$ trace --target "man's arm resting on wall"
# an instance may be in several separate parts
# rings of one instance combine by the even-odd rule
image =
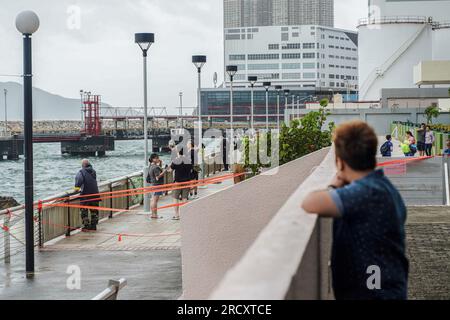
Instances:
[[[302,207],[307,213],[314,214],[324,217],[336,218],[341,217],[341,214],[338,207],[333,199],[329,190],[323,190],[321,191],[316,191],[309,194],[304,200],[302,204]]]

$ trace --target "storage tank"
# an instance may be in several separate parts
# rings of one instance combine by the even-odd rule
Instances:
[[[414,88],[413,69],[419,62],[429,60],[450,60],[450,24],[442,23],[449,20],[448,15],[450,11],[450,0],[369,0],[368,17],[360,21],[359,28],[359,87],[361,100],[380,100],[381,88]]]
[[[404,24],[399,20],[392,20],[392,21],[375,25],[371,24],[361,24],[359,27],[359,80],[360,100],[367,101],[378,101],[381,97],[381,88],[410,88],[414,87],[413,76],[413,67],[421,61],[432,59],[432,26],[423,18],[422,20],[418,19],[416,23],[409,22]]]
[[[442,23],[434,30],[433,35],[433,60],[450,60],[450,23]]]

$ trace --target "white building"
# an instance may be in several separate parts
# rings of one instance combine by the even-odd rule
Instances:
[[[450,0],[369,0],[368,17],[360,21],[359,28],[359,78],[360,100],[372,101],[381,99],[381,89],[392,88],[416,88],[414,81],[414,67],[423,61],[444,60],[450,60],[450,23],[445,22],[450,20],[449,16],[450,10]]]
[[[237,65],[239,72],[234,78],[237,85],[247,85],[248,76],[257,76],[259,81],[270,81],[274,85],[280,85],[292,87],[306,87],[329,88],[336,91],[354,90],[358,82],[358,52],[357,33],[350,31],[314,25],[298,25],[296,26],[280,26],[241,28],[231,28],[225,29],[225,65]],[[226,77],[227,84],[229,81],[228,75]]]

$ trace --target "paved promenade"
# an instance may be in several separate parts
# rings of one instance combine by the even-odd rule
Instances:
[[[24,299],[28,300],[45,299],[90,299],[107,287],[108,279],[126,278],[129,284],[119,294],[119,299],[177,299],[181,294],[181,290],[180,221],[173,221],[174,208],[160,210],[161,220],[152,220],[137,207],[136,211],[117,214],[113,219],[103,221],[99,226],[97,232],[80,232],[46,245],[42,250],[36,252],[36,274],[34,280],[26,280],[24,273],[24,255],[20,254],[12,257],[11,265],[0,264],[0,299]],[[81,269],[81,290],[68,290],[66,283],[71,275],[67,271],[70,266]],[[213,184],[204,189],[199,189],[200,199],[233,185],[232,179],[218,184]],[[160,206],[170,205],[173,201],[170,196],[162,199]],[[183,215],[183,208],[181,208],[181,218]]]
[[[412,207],[408,208],[407,237],[408,256],[410,260],[410,270],[409,293],[410,299],[450,299],[450,207]]]

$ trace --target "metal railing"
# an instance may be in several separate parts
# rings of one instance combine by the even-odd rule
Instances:
[[[358,21],[358,27],[370,25],[375,24],[422,24],[433,23],[425,16],[383,16],[385,17],[363,18]]]
[[[108,284],[108,288],[107,288],[99,294],[90,300],[117,300],[118,294],[121,289],[127,285],[127,280],[122,278],[118,281],[112,280],[110,280]]]

